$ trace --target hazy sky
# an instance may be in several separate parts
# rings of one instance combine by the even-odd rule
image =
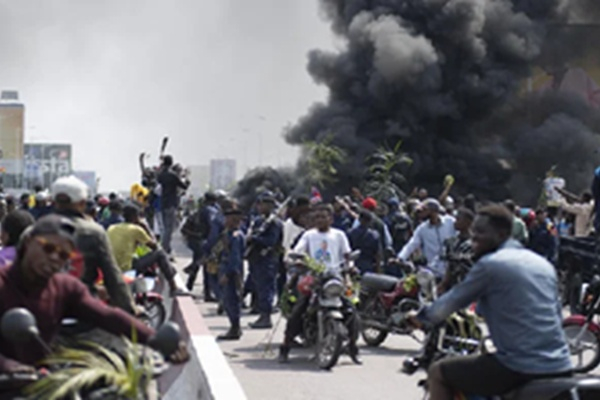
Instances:
[[[156,161],[160,139],[167,133],[171,139],[168,152],[185,165],[207,164],[210,158],[232,156],[238,159],[242,169],[259,164],[259,132],[263,132],[262,164],[292,164],[297,153],[281,139],[282,128],[302,115],[312,103],[325,97],[324,89],[316,86],[306,72],[306,52],[313,48],[331,48],[333,41],[327,24],[320,19],[316,0],[36,0],[0,0],[0,89],[17,89],[26,107],[26,141],[65,141],[74,144],[74,168],[84,170],[96,170],[102,178],[101,190],[126,189],[138,178],[137,158],[141,151],[151,152]]]

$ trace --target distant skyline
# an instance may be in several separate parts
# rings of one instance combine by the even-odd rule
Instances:
[[[101,191],[123,190],[139,179],[138,154],[144,150],[152,155],[151,161],[156,162],[161,138],[167,134],[171,139],[168,150],[183,165],[208,165],[211,158],[235,158],[238,164],[238,175],[257,165],[294,165],[298,150],[286,145],[281,135],[284,127],[304,114],[313,103],[325,99],[326,90],[315,85],[306,71],[307,53],[312,48],[332,48],[334,41],[327,23],[320,19],[317,1],[272,0],[200,2],[181,0],[176,4],[155,0],[102,1],[72,0],[33,3],[0,0],[0,48],[4,56],[0,62],[0,89],[17,90],[26,108],[25,142],[72,142],[75,170],[95,170],[101,178]]]

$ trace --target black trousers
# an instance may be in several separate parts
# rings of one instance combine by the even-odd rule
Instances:
[[[445,382],[454,389],[468,395],[489,396],[497,396],[505,394],[533,380],[551,378],[571,376],[573,372],[569,371],[555,374],[543,375],[536,375],[520,373],[509,369],[499,362],[494,354],[484,354],[486,355],[457,357],[447,358],[440,361],[441,372]]]
[[[132,264],[132,268],[139,274],[143,274],[147,272],[149,268],[156,264],[159,268],[161,272],[165,277],[167,281],[171,281],[174,277],[176,273],[175,269],[169,262],[167,254],[162,249],[158,249],[141,257],[134,259]]]

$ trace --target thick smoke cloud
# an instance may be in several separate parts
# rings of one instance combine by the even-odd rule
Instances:
[[[329,98],[325,104],[317,104],[286,133],[287,142],[297,145],[334,135],[333,143],[345,149],[349,157],[340,172],[337,190],[346,190],[364,176],[366,157],[382,144],[392,145],[403,139],[403,149],[415,160],[408,175],[411,182],[437,189],[446,173],[456,176],[458,190],[464,193],[473,192],[483,197],[500,199],[518,190],[517,197],[528,201],[539,194],[539,186],[529,185],[532,180],[543,178],[548,166],[559,164],[559,170],[578,190],[583,188],[597,157],[592,149],[597,148],[598,126],[592,123],[594,111],[572,99],[563,97],[552,102],[528,99],[520,94],[523,82],[542,60],[546,66],[566,63],[561,51],[576,57],[587,51],[581,37],[572,33],[551,36],[553,24],[570,23],[583,14],[594,22],[598,7],[597,2],[580,0],[412,0],[400,1],[378,0],[321,0],[322,9],[333,30],[344,42],[344,48],[338,52],[311,51],[309,55],[308,70],[315,82],[329,88]],[[543,107],[543,118],[533,121],[519,112],[524,107]],[[552,56],[546,56],[548,38],[552,38]],[[568,146],[560,144],[565,137],[570,137]],[[509,119],[498,122],[500,115]],[[577,159],[579,167],[570,166]],[[569,107],[581,110],[570,113]]]

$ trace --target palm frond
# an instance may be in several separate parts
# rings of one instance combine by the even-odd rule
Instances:
[[[60,348],[41,363],[51,368],[53,372],[46,377],[28,386],[25,391],[31,400],[59,400],[72,397],[76,394],[92,389],[100,385],[114,388],[117,395],[132,399],[137,399],[140,392],[146,390],[142,383],[144,378],[149,378],[151,374],[151,369],[147,360],[140,358],[139,352],[135,345],[127,341],[124,356],[125,360],[118,354],[94,342],[82,341],[75,344],[73,348]]]

